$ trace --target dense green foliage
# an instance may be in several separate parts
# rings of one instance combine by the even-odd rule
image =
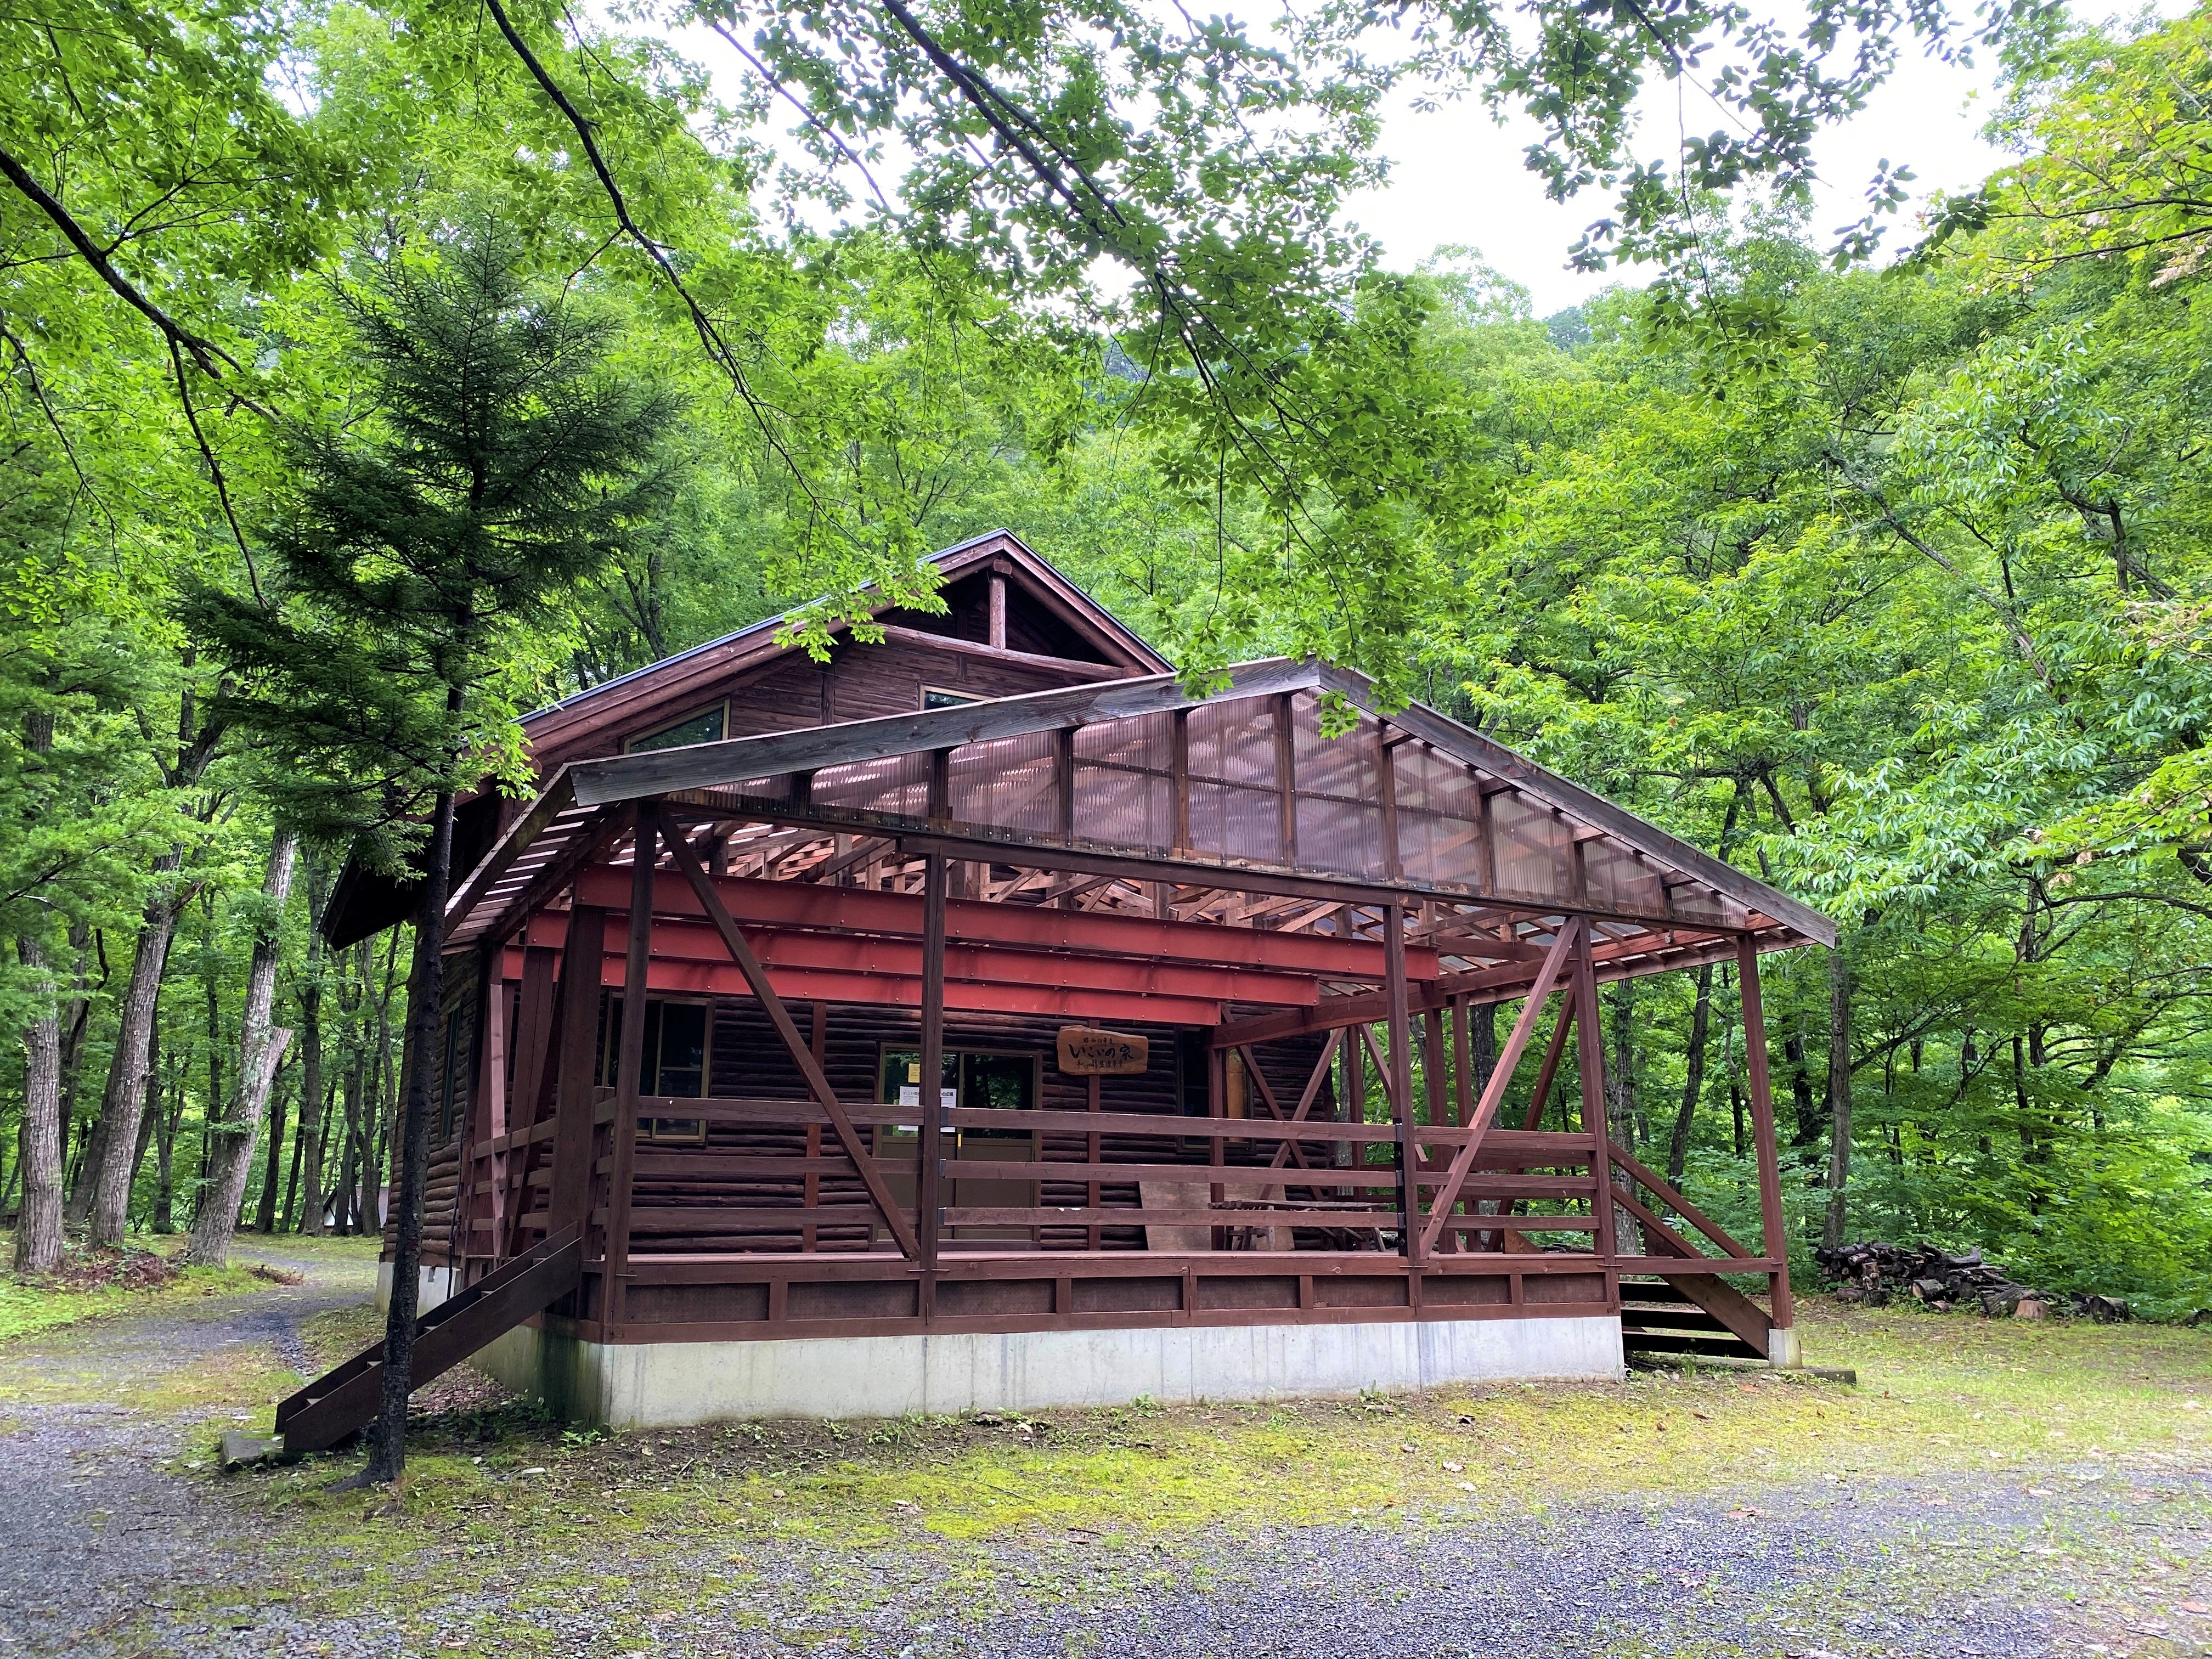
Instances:
[[[1866,89],[1812,67],[1866,37],[1875,72],[1906,26],[1881,6],[1816,22],[1803,58],[1764,52],[1763,21],[1690,5],[1649,23],[1547,4],[1525,39],[1486,7],[1402,8],[1398,49],[1370,57],[1367,8],[1274,46],[1215,23],[1171,34],[1133,8],[835,8],[804,17],[710,5],[581,38],[563,13],[439,4],[29,11],[0,27],[23,74],[0,90],[0,419],[6,428],[0,723],[0,1018],[14,1031],[58,1017],[70,1158],[82,1161],[141,929],[173,915],[136,1221],[172,1224],[204,1127],[234,1087],[237,1016],[273,813],[320,834],[287,919],[279,1020],[328,1029],[326,1188],[380,1166],[397,1092],[400,946],[328,957],[305,943],[349,828],[405,826],[451,780],[454,744],[507,745],[514,714],[793,604],[803,641],[877,591],[931,604],[917,553],[1006,523],[1196,672],[1266,650],[1323,651],[1442,706],[1838,916],[1844,952],[1771,964],[1769,1000],[1793,1203],[1805,1225],[1984,1243],[2024,1276],[2183,1311],[2212,1297],[2212,1042],[2198,1018],[2212,885],[2203,459],[2212,437],[2201,295],[2208,15],[2130,40],[2064,33],[2026,7],[1987,15],[2014,54],[2003,127],[2022,159],[1942,213],[1913,262],[1877,273],[1804,235],[1804,142]],[[635,498],[562,532],[563,579],[470,634],[458,683],[388,563],[338,557],[369,444],[392,436],[358,345],[377,284],[457,282],[467,227],[494,224],[503,304],[576,319],[656,434]],[[1370,178],[1376,98],[1414,76],[1536,112],[1549,184],[1615,191],[1614,216],[1588,247],[1660,258],[1664,276],[1545,322],[1465,249],[1392,273],[1340,219],[1342,195]],[[1692,979],[1607,992],[1623,1107],[1662,1163],[1679,1137],[1692,1192],[1736,1220],[1753,1208],[1738,1114],[1744,1057],[1715,975],[1708,1053],[1692,1064]],[[1705,46],[1750,128],[1654,167],[1618,118],[1638,82]],[[749,89],[713,85],[660,32],[679,21],[713,27],[763,66]],[[1775,198],[1734,216],[1712,192],[1764,177]],[[0,1126],[21,1120],[23,1065],[9,1044]],[[14,1134],[0,1141],[0,1211],[22,1182]],[[797,118],[796,144],[772,152],[763,122]]]

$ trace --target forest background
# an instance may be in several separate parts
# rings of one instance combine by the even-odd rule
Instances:
[[[514,775],[516,714],[790,605],[804,642],[886,591],[930,604],[921,552],[1007,526],[1200,678],[1238,657],[1318,650],[1440,708],[1835,915],[1844,943],[1765,967],[1797,1244],[1876,1235],[1984,1246],[2027,1281],[2120,1294],[2170,1316],[2212,1301],[2212,766],[2205,252],[2212,246],[2212,14],[2092,30],[2021,9],[2004,16],[2006,169],[1931,216],[1910,259],[1874,269],[1884,179],[1864,224],[1816,238],[1787,143],[1684,139],[1672,170],[1632,165],[1628,138],[1577,125],[1686,64],[1701,28],[1757,68],[1765,26],[1574,23],[1581,9],[1528,7],[1539,38],[1507,50],[1451,10],[1422,10],[1387,73],[1334,11],[1283,40],[1120,9],[909,11],[693,12],[761,70],[747,89],[713,84],[641,9],[593,21],[555,8],[37,4],[0,21],[10,73],[0,88],[0,1216],[55,1162],[72,1227],[95,1217],[100,1170],[119,1170],[110,1237],[224,1215],[265,1229],[362,1226],[392,1159],[411,944],[404,930],[333,953],[313,927],[355,838],[396,860],[438,788],[490,757]],[[586,376],[659,398],[650,495],[550,603],[489,632],[427,757],[364,778],[266,714],[276,674],[214,615],[344,637],[286,562],[315,457],[393,441],[394,410],[362,366],[363,318],[489,246],[512,282],[501,313],[568,319],[588,342]],[[1333,209],[1373,171],[1373,99],[1405,74],[1467,80],[1547,118],[1535,165],[1555,191],[1612,190],[1615,205],[1576,258],[1649,262],[1644,280],[1547,319],[1464,247],[1393,273]],[[1727,969],[1610,987],[1603,1005],[1616,1119],[1731,1226],[1756,1212]],[[1761,134],[1842,112],[1804,98],[1778,116],[1735,82]],[[1600,30],[1589,61],[1551,62],[1554,28]]]

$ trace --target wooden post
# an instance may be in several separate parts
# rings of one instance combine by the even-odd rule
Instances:
[[[1345,1059],[1345,1121],[1348,1124],[1364,1123],[1366,1103],[1364,1070],[1364,1043],[1347,1030],[1343,1046]],[[1342,1165],[1358,1164],[1363,1170],[1368,1158],[1364,1143],[1340,1142],[1336,1150]],[[1338,1188],[1340,1200],[1352,1196],[1350,1188]]]
[[[504,958],[504,949],[495,942],[486,957],[486,992],[483,1013],[479,1072],[474,1101],[463,1133],[461,1166],[463,1192],[457,1206],[461,1261],[456,1264],[465,1276],[469,1258],[496,1255],[505,1158],[477,1159],[476,1145],[506,1133],[508,1126],[507,1065],[509,982],[497,974],[495,965]],[[478,1244],[477,1219],[491,1221],[491,1230]]]
[[[817,1066],[823,1065],[826,1058],[826,1025],[828,1004],[817,999],[812,1008],[810,1048]],[[803,1207],[811,1213],[819,1207],[821,1179],[818,1170],[811,1169],[803,1180]],[[813,1121],[805,1127],[805,1156],[811,1166],[821,1156],[821,1124]],[[802,1226],[802,1252],[816,1251],[819,1236],[816,1224],[810,1222]]]
[[[1209,1165],[1218,1169],[1225,1163],[1225,1139],[1220,1129],[1226,1121],[1226,1082],[1228,1050],[1209,1048],[1206,1055],[1208,1104],[1208,1115],[1215,1128],[1209,1143]],[[1225,1187],[1218,1181],[1209,1186],[1209,1202],[1217,1205],[1224,1200]],[[1209,1233],[1209,1248],[1218,1250],[1224,1246],[1224,1229],[1217,1226]]]
[[[1174,850],[1180,854],[1191,849],[1191,825],[1188,753],[1188,709],[1177,709],[1172,713],[1170,764],[1172,814],[1171,843]]]
[[[921,1106],[917,1152],[917,1235],[920,1243],[920,1310],[925,1320],[933,1316],[935,1279],[940,1242],[944,1113],[941,1106],[947,880],[945,860],[937,854],[924,855],[923,951],[921,1011],[919,1103]]]
[[[1381,829],[1382,873],[1387,879],[1396,880],[1403,874],[1400,844],[1393,746],[1388,742],[1378,741],[1378,792],[1382,811]]]
[[[548,1225],[550,1234],[584,1225],[589,1206],[593,1129],[594,1061],[597,1057],[605,912],[596,906],[573,906],[562,960],[560,1053]]]
[[[1581,1085],[1583,1130],[1592,1138],[1592,1172],[1596,1183],[1592,1198],[1597,1255],[1609,1264],[1617,1255],[1617,1207],[1613,1200],[1613,1165],[1605,1097],[1602,1047],[1589,929],[1586,921],[1578,919],[1567,924],[1578,929],[1574,966],[1575,1028]]]
[[[1006,647],[1006,582],[1004,575],[994,572],[988,578],[988,599],[987,643],[994,648],[1003,649]]]
[[[1073,845],[1075,831],[1075,775],[1074,729],[1066,728],[1054,733],[1055,832],[1064,845]],[[1062,900],[1062,908],[1078,908],[1072,897]]]
[[[1428,1109],[1428,1121],[1432,1127],[1445,1124],[1449,1120],[1449,1065],[1447,1061],[1443,1010],[1431,1008],[1425,1011],[1423,1018],[1424,1034],[1423,1055],[1425,1098]]]
[[[1389,1070],[1388,1082],[1395,1128],[1395,1161],[1402,1249],[1409,1261],[1418,1262],[1424,1254],[1419,1234],[1422,1221],[1419,1204],[1411,1075],[1412,1042],[1402,906],[1395,902],[1384,906],[1384,951]]]
[[[1102,1079],[1097,1073],[1087,1076],[1087,1111],[1095,1115],[1102,1111]],[[1086,1139],[1086,1159],[1095,1167],[1102,1159],[1101,1133],[1094,1127]],[[1087,1186],[1087,1206],[1095,1212],[1102,1206],[1101,1182],[1094,1176]],[[1103,1230],[1101,1226],[1094,1224],[1087,1230],[1087,1247],[1093,1251],[1102,1249]]]
[[[1762,1253],[1778,1264],[1770,1273],[1771,1315],[1774,1329],[1769,1358],[1776,1364],[1793,1364],[1796,1358],[1793,1299],[1788,1275],[1788,1242],[1780,1189],[1774,1120],[1756,945],[1747,933],[1739,937],[1737,950],[1738,975],[1750,1102],[1760,1197]]]
[[[659,848],[659,818],[649,804],[641,807],[634,838],[633,866],[623,993],[623,1012],[616,1072],[615,1113],[610,1136],[610,1167],[602,1301],[603,1329],[611,1339],[622,1322],[625,1310],[630,1219],[646,1033],[654,875]]]

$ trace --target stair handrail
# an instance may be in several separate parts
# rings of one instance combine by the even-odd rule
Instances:
[[[1752,1253],[1698,1209],[1685,1196],[1623,1148],[1614,1145],[1609,1148],[1612,1160],[1662,1202],[1687,1221],[1727,1255],[1752,1260]],[[1648,1224],[1663,1224],[1635,1199],[1615,1189],[1622,1202],[1632,1212],[1644,1211],[1638,1218]],[[1678,1238],[1689,1255],[1701,1255]],[[1665,1229],[1671,1237],[1672,1229]]]

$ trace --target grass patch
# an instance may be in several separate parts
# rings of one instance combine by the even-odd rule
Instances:
[[[170,1258],[170,1251],[182,1247],[180,1240],[163,1249],[69,1250],[56,1273],[34,1277],[0,1276],[0,1343],[120,1313],[143,1311],[257,1288],[268,1282],[242,1265],[222,1268],[179,1267]]]

